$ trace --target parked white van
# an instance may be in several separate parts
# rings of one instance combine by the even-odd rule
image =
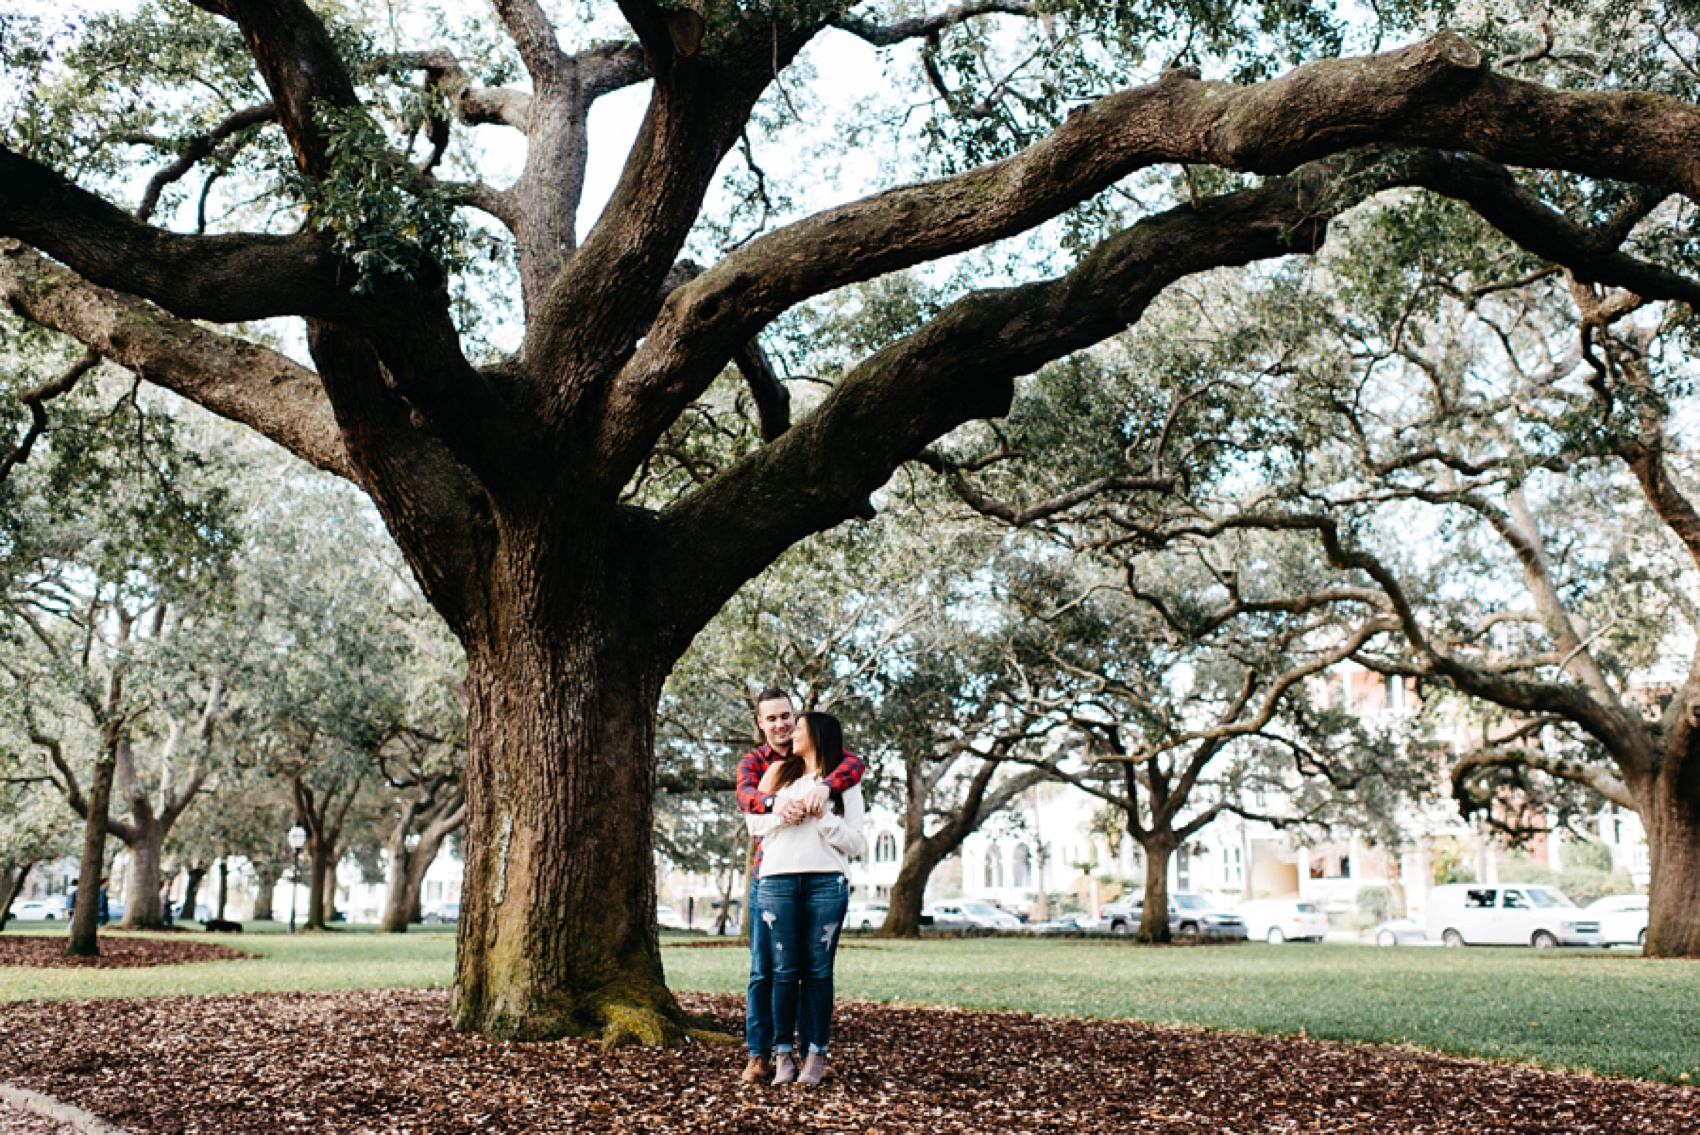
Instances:
[[[1576,946],[1602,947],[1605,943],[1598,917],[1583,911],[1555,887],[1533,884],[1450,884],[1434,887],[1428,895],[1427,932],[1430,939],[1439,939],[1449,946],[1475,945]]]
[[[1320,906],[1312,902],[1295,899],[1256,899],[1240,903],[1235,909],[1245,922],[1248,939],[1278,944],[1287,941],[1321,941],[1328,931],[1327,916]]]

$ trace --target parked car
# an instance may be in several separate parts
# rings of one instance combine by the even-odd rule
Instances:
[[[936,929],[965,929],[976,928],[1002,930],[1020,930],[1023,924],[1013,915],[987,902],[975,900],[954,900],[936,904],[926,911],[933,917],[932,927]]]
[[[459,901],[441,903],[423,912],[423,921],[427,923],[441,924],[458,922],[460,911]]]
[[[1316,903],[1295,899],[1257,899],[1240,903],[1235,909],[1245,924],[1246,936],[1250,939],[1266,941],[1272,945],[1289,941],[1321,941],[1328,930],[1327,916]]]
[[[1087,932],[1098,930],[1100,920],[1084,912],[1075,912],[1061,915],[1056,918],[1030,925],[1028,929],[1042,934]]]
[[[1170,913],[1171,935],[1179,937],[1195,936],[1210,939],[1243,940],[1247,937],[1246,923],[1238,914],[1218,909],[1201,895],[1183,892],[1170,894]]]
[[[1120,935],[1132,934],[1138,927],[1141,920],[1143,907],[1142,899],[1133,901],[1118,901],[1104,904],[1101,909],[1099,919],[1095,925],[1096,929]]]
[[[882,902],[850,903],[845,920],[846,929],[867,931],[876,930],[883,926],[888,912],[888,905]]]
[[[1204,896],[1188,892],[1170,892],[1168,912],[1171,937],[1198,937],[1210,939],[1243,940],[1247,935],[1245,922],[1238,914],[1217,909]],[[1097,928],[1119,934],[1130,934],[1137,930],[1143,914],[1143,898],[1130,902],[1105,904]]]
[[[36,900],[15,902],[10,909],[10,919],[24,921],[59,920],[63,909],[60,904]]]
[[[1412,918],[1402,918],[1382,922],[1375,927],[1372,933],[1373,940],[1378,946],[1387,947],[1418,945],[1429,943],[1425,926]]]
[[[656,911],[658,927],[673,929],[688,929],[685,921],[673,907],[667,904],[658,904]]]
[[[1590,903],[1584,910],[1599,921],[1603,938],[1608,946],[1621,944],[1644,946],[1649,916],[1649,900],[1647,895],[1626,894],[1607,896]]]
[[[1426,923],[1428,935],[1454,947],[1469,945],[1525,945],[1543,948],[1562,946],[1603,946],[1604,940],[1598,915],[1587,915],[1557,888],[1535,884],[1445,884],[1430,891]]]

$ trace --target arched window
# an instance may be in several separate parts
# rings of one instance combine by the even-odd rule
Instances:
[[[1026,888],[1031,885],[1030,872],[1030,855],[1026,844],[1018,844],[1014,850],[1012,868],[1012,885],[1016,888]]]
[[[897,845],[894,835],[889,832],[881,832],[876,839],[874,853],[874,860],[878,863],[888,863],[897,861]]]
[[[1001,851],[997,844],[993,843],[985,851],[984,884],[985,888],[996,888],[1001,886]]]

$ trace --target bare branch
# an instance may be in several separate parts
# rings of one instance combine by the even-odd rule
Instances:
[[[982,515],[997,519],[1012,527],[1023,527],[1066,511],[1103,494],[1113,492],[1172,492],[1178,482],[1174,476],[1112,476],[1097,479],[1046,500],[1021,508],[994,499],[978,491],[961,473],[960,468],[929,448],[917,456],[914,461],[950,478],[951,488],[961,501]]]
[[[1483,218],[1529,252],[1569,268],[1581,278],[1628,289],[1643,297],[1678,301],[1700,307],[1700,282],[1617,250],[1643,208],[1650,209],[1664,194],[1642,196],[1609,226],[1599,232],[1574,223],[1517,182],[1507,168],[1473,155],[1453,152],[1432,152],[1414,164],[1411,183],[1469,203]]]
[[[1470,751],[1458,759],[1451,771],[1454,796],[1466,793],[1469,778],[1482,770],[1505,767],[1521,767],[1585,786],[1611,802],[1633,810],[1639,809],[1636,800],[1622,780],[1603,767],[1553,756],[1530,744],[1498,744]]]
[[[908,40],[935,35],[946,28],[983,15],[998,14],[1029,16],[1036,14],[1034,6],[1024,0],[967,0],[934,15],[912,17],[884,25],[859,16],[847,14],[836,19],[832,25],[875,46],[890,46]]]
[[[18,400],[27,406],[31,414],[31,421],[24,436],[12,452],[0,459],[0,482],[4,482],[15,468],[28,460],[37,441],[47,431],[48,421],[45,404],[70,392],[82,377],[101,362],[101,354],[88,349],[63,375],[40,386],[24,390],[18,394]],[[0,301],[4,301],[4,282],[0,277]]]
[[[234,112],[207,134],[192,139],[184,146],[178,159],[157,172],[150,181],[135,214],[138,220],[145,221],[151,217],[166,186],[186,176],[196,165],[214,152],[220,142],[247,128],[277,119],[274,104],[268,102]]]

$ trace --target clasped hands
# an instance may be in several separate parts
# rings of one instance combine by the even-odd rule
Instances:
[[[776,815],[783,824],[792,825],[823,815],[830,795],[829,789],[824,785],[814,785],[799,797],[782,799],[776,803]]]

